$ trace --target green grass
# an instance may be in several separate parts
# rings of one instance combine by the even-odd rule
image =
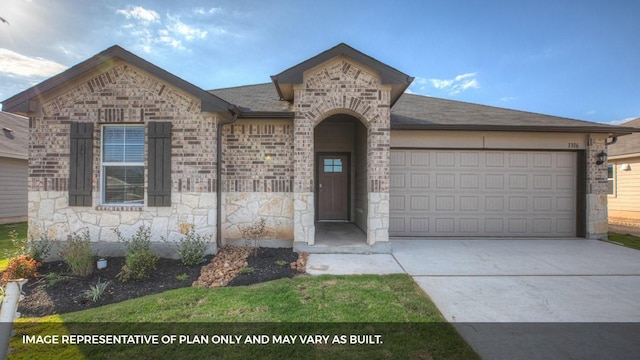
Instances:
[[[20,237],[25,238],[27,237],[27,222],[22,222],[20,223],[6,224],[0,225],[0,271],[2,271],[6,268],[9,258],[6,253],[15,250],[11,241],[9,237],[9,231],[13,230],[17,231]]]
[[[443,318],[435,306],[406,274],[396,275],[324,276],[318,277],[302,276],[291,279],[283,279],[247,287],[228,287],[211,289],[185,288],[78,312],[41,318],[19,319],[15,325],[18,335],[12,339],[13,359],[50,358],[132,359],[141,358],[218,358],[243,359],[247,358],[380,359],[406,358],[427,359],[479,359],[476,355]],[[202,334],[209,336],[218,334],[255,335],[294,335],[329,334],[328,344],[258,345],[253,344],[223,345],[116,345],[40,345],[23,343],[22,335],[62,335],[71,333],[76,334]],[[341,344],[342,339],[349,341],[352,334],[361,335],[381,335],[382,344]]]
[[[619,243],[627,247],[635,249],[640,250],[640,237],[635,236],[627,234],[620,234],[609,232],[608,235],[608,240],[614,242]]]

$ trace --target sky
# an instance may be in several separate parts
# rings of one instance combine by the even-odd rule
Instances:
[[[618,124],[640,116],[640,0],[523,0],[519,1],[467,0],[383,0],[158,0],[97,1],[75,0],[0,0],[0,16],[9,23],[0,23],[0,102],[116,44],[181,78],[205,90],[270,82],[270,77],[343,42],[368,55],[415,78],[407,91],[416,94],[604,123]]]

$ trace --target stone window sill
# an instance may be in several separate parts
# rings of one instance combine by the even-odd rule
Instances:
[[[97,211],[136,211],[140,212],[144,210],[142,205],[133,206],[129,205],[99,205],[95,207]]]

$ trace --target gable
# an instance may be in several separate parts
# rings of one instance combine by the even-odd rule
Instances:
[[[4,111],[22,114],[28,114],[34,110],[31,105],[32,100],[36,99],[67,84],[85,76],[92,71],[111,67],[114,62],[123,61],[170,85],[187,93],[199,100],[202,111],[223,112],[233,109],[233,105],[156,66],[118,46],[114,46],[75,66],[59,74],[2,102]]]
[[[42,105],[41,110],[43,116],[66,116],[73,117],[79,114],[85,118],[90,118],[105,122],[122,121],[132,122],[141,121],[144,116],[149,116],[153,119],[153,108],[158,107],[169,108],[176,112],[199,113],[201,104],[200,99],[130,64],[120,60],[116,60],[100,68],[93,69],[79,77],[44,94],[38,99]]]
[[[282,100],[293,101],[294,93],[293,89],[295,84],[303,84],[307,71],[325,63],[332,61],[334,58],[341,57],[349,58],[352,63],[361,64],[360,67],[372,69],[376,72],[380,84],[391,86],[391,104],[392,106],[413,81],[413,78],[365,54],[360,52],[345,44],[342,43],[334,47],[313,57],[278,74],[271,77],[280,97]]]
[[[303,79],[303,83],[307,89],[320,89],[328,83],[335,87],[339,87],[349,85],[357,87],[372,88],[377,88],[381,82],[381,78],[379,72],[356,62],[345,56],[339,56],[330,60],[304,72]]]

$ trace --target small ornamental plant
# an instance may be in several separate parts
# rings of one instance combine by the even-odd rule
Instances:
[[[77,276],[86,277],[92,274],[95,264],[95,255],[92,250],[89,231],[86,228],[82,235],[75,233],[69,236],[67,243],[60,248],[59,255],[68,266],[72,273]]]
[[[120,242],[125,244],[127,251],[125,259],[125,263],[117,277],[122,282],[142,280],[148,277],[151,271],[155,270],[158,257],[150,251],[151,241],[151,232],[149,227],[142,225],[131,238],[125,238],[118,229],[114,230]]]
[[[268,230],[266,226],[266,221],[264,218],[260,218],[259,220],[252,224],[240,227],[239,229],[242,235],[245,240],[245,246],[248,247],[253,246],[253,256],[257,258],[259,248],[263,239],[266,235]]]
[[[11,230],[8,234],[13,246],[13,250],[6,253],[10,257],[22,255],[27,255],[31,258],[41,263],[47,256],[55,240],[50,239],[46,234],[42,234],[39,239],[35,239],[32,235],[29,239],[20,236],[16,230]]]
[[[20,279],[26,279],[38,276],[37,271],[37,267],[40,266],[40,263],[26,255],[20,255],[9,259],[7,267],[1,278],[2,283],[4,284],[11,280]]]
[[[188,266],[194,266],[203,263],[205,260],[205,256],[208,242],[206,236],[195,233],[194,226],[189,226],[186,231],[184,238],[177,242],[175,242],[177,248],[177,252],[183,265]]]

